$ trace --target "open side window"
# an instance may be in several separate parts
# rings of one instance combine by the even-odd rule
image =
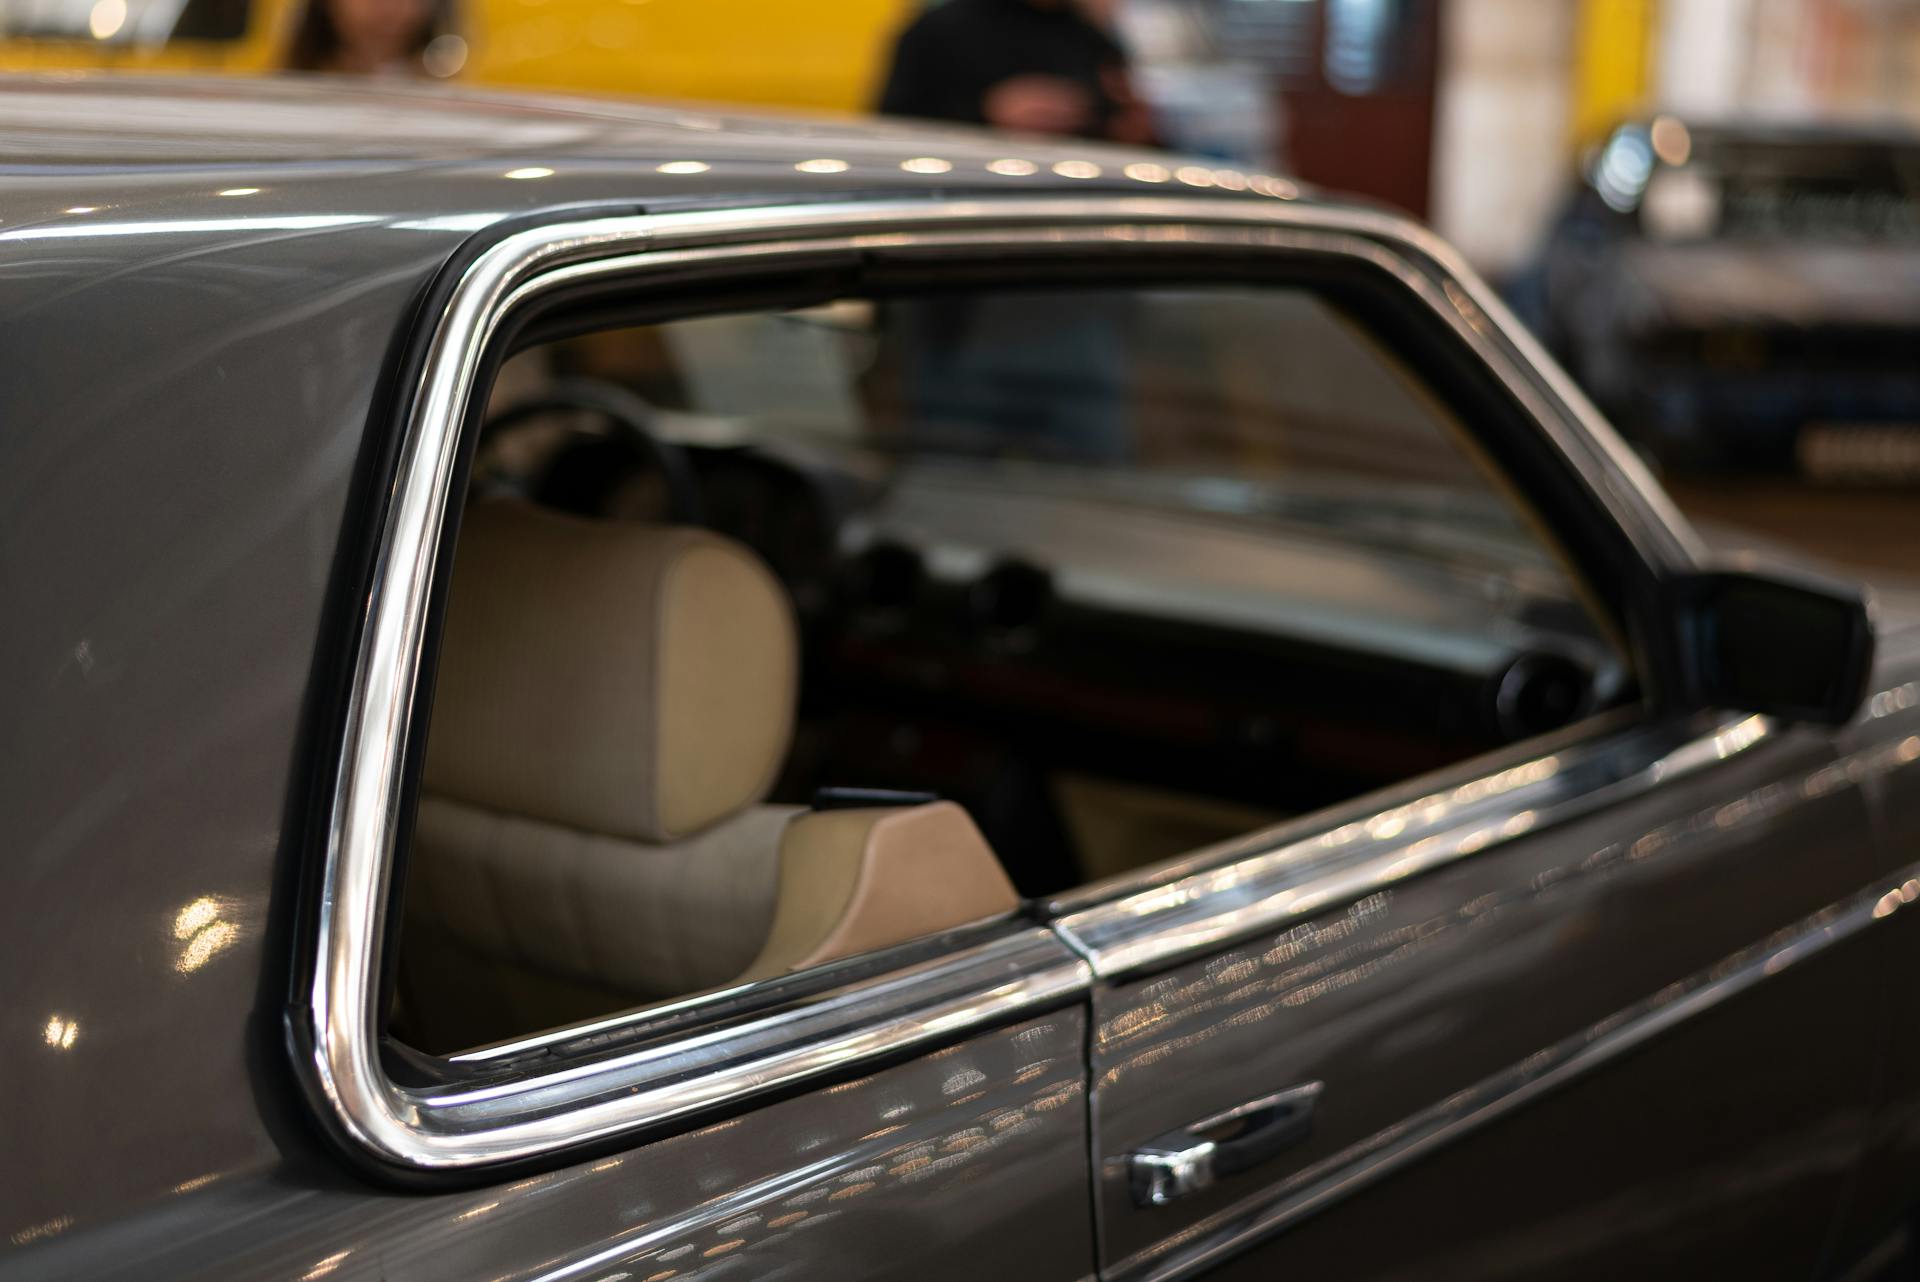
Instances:
[[[1089,972],[1046,915],[1273,849],[1337,807],[1366,806],[1486,755],[1524,763],[1538,738],[1638,700],[1642,689],[1608,558],[1627,556],[1592,512],[1543,511],[1558,489],[1509,479],[1542,449],[1517,398],[1493,393],[1487,367],[1372,245],[1326,237],[1306,249],[1193,233],[1155,248],[1023,243],[882,259],[810,244],[793,264],[719,247],[694,275],[676,258],[649,280],[645,255],[556,273],[544,292],[526,261],[494,269],[521,286],[513,307],[448,313],[472,325],[465,362],[429,368],[389,518],[386,566],[422,570],[388,616],[375,599],[356,693],[397,696],[398,722],[355,721],[343,767],[312,1027],[319,1086],[354,1140],[388,1165],[463,1167],[524,1160],[622,1132],[672,1125],[777,1088],[1077,997]],[[362,1032],[363,1047],[328,1045],[334,1025]]]
[[[1525,506],[1491,480],[1453,411],[1346,306],[1309,287],[1199,281],[1185,284],[895,287],[793,309],[759,308],[595,332],[525,349],[482,430],[444,621],[400,945],[397,1035],[426,1050],[454,1051],[800,970],[1014,913],[1021,897],[1044,898],[1227,841],[1562,726],[1625,697],[1629,672]]]

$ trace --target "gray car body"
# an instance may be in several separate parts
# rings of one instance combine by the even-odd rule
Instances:
[[[0,634],[0,833],[1,968],[10,994],[0,1017],[0,1276],[115,1278],[1081,1277],[1152,1272],[1169,1257],[1089,1161],[1108,1125],[1138,1139],[1203,1115],[1252,1079],[1197,1069],[1088,1108],[1088,1045],[1096,1090],[1126,1067],[1217,1036],[1219,1064],[1243,1061],[1300,961],[1261,943],[1149,979],[1102,978],[1091,998],[709,1123],[506,1179],[407,1189],[367,1178],[328,1139],[295,1081],[283,1025],[301,934],[295,902],[310,858],[316,742],[341,656],[325,649],[370,456],[370,426],[423,291],[478,230],[505,217],[573,207],[646,212],[713,205],[1049,192],[1100,201],[1139,189],[1110,175],[1134,155],[862,123],[729,119],[695,111],[332,85],[24,81],[0,91],[0,579],[10,604]],[[1572,836],[1449,866],[1341,935],[1391,955],[1404,927],[1444,949],[1448,905],[1505,893],[1504,926],[1486,931],[1476,979],[1440,995],[1441,1026],[1416,1027],[1407,1063],[1362,1053],[1393,1030],[1352,1031],[1275,1072],[1363,1081],[1355,1114],[1330,1114],[1329,1147],[1423,1103],[1401,1076],[1472,1018],[1564,1000],[1524,983],[1638,954],[1645,964],[1573,992],[1579,1025],[1603,1019],[1667,977],[1700,970],[1920,859],[1920,786],[1900,754],[1919,732],[1920,636],[1889,619],[1880,632],[1880,713],[1839,732],[1785,731],[1726,769],[1700,769],[1637,802],[1587,813]],[[1846,1046],[1835,1074],[1812,1062],[1796,1079],[1808,1107],[1792,1124],[1828,1140],[1796,1151],[1775,1188],[1826,1199],[1808,1211],[1840,1246],[1867,1241],[1910,1198],[1920,1136],[1920,1039],[1910,1018],[1915,925],[1908,915],[1823,957],[1817,994],[1781,1008],[1825,1022],[1782,1037],[1787,1053]],[[1391,1275],[1422,1257],[1354,1229],[1376,1213],[1440,1235],[1464,1274],[1496,1257],[1517,1277],[1539,1249],[1492,1222],[1541,1154],[1500,1123],[1285,1236],[1322,1274]],[[1798,787],[1835,763],[1863,763],[1838,792],[1781,800],[1730,843],[1688,839],[1668,852],[1681,880],[1553,876],[1556,866],[1774,789]],[[1423,1225],[1417,1213],[1458,1159],[1485,1181],[1488,1224]],[[1565,1017],[1523,1018],[1448,1073],[1466,1083],[1560,1035]],[[1754,1156],[1734,1147],[1642,1165],[1681,1183]],[[1395,967],[1372,966],[1339,997],[1377,1024]],[[1551,1107],[1624,1109],[1604,1073]],[[1717,1072],[1754,1046],[1732,1033],[1704,1044]],[[1109,177],[1051,177],[1046,167],[1091,155]],[[1621,1150],[1588,1176],[1630,1181],[1634,1155]],[[1032,160],[1039,174],[997,175],[984,166],[1005,153]],[[1625,1231],[1599,1223],[1577,1238],[1605,1255]],[[1217,1200],[1187,1217],[1202,1230],[1239,1211]],[[900,163],[937,150],[952,173],[916,174]],[[818,152],[850,162],[837,174],[795,168]],[[1143,1033],[1141,1000],[1166,1018]]]

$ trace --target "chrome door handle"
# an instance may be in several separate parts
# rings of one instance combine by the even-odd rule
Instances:
[[[1211,1186],[1219,1178],[1247,1170],[1306,1138],[1311,1133],[1314,1110],[1325,1083],[1315,1081],[1297,1085],[1207,1118],[1159,1138],[1129,1154],[1129,1174],[1134,1199],[1139,1206],[1158,1206]]]

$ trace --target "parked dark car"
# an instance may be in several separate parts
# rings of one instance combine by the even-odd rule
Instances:
[[[30,1279],[1271,1278],[1811,1277],[1897,1254],[1919,1184],[1920,633],[1891,596],[1710,558],[1636,460],[1443,243],[1393,215],[1303,195],[1283,180],[1134,152],[908,128],[370,86],[23,80],[0,87],[0,519],[4,1022],[0,1277]]]
[[[1659,458],[1685,469],[1734,472],[1798,472],[1819,479],[1902,483],[1920,480],[1920,203],[1920,137],[1902,128],[1696,123],[1665,117],[1619,127],[1600,150],[1520,288],[1521,312],[1620,429]]]

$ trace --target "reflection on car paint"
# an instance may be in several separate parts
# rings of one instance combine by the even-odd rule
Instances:
[[[1090,1271],[1087,1205],[1069,1171],[1085,1161],[1084,1019],[1071,1009],[939,1050],[930,1056],[647,1145],[489,1188],[427,1197],[336,1188],[287,1189],[272,1202],[275,1233],[258,1235],[259,1191],[204,1178],[146,1215],[146,1228],[162,1245],[143,1255],[111,1251],[102,1257],[45,1256],[37,1267],[103,1281],[232,1275],[334,1280],[391,1277],[528,1282],[666,1282],[693,1277],[891,1277],[899,1264],[961,1244],[986,1268],[995,1252],[973,1236],[1004,1220],[1001,1198],[1040,1199],[1059,1232],[1048,1244],[1003,1242],[999,1272],[1015,1277],[1027,1261],[1053,1277],[1076,1277]],[[927,1188],[954,1188],[974,1190],[932,1219],[921,1215]],[[70,1217],[16,1233],[16,1244],[53,1238],[73,1225]],[[198,1225],[196,1242],[168,1226]]]
[[[1421,1056],[1468,1034],[1470,1007],[1428,977],[1473,987],[1563,963],[1552,957],[1566,932],[1594,931],[1607,884],[1632,874],[1643,888],[1673,881],[1669,873],[1643,877],[1657,865],[1696,866],[1721,851],[1737,857],[1761,834],[1774,833],[1804,808],[1871,791],[1920,759],[1920,734],[1871,739],[1855,750],[1597,846],[1578,847],[1544,833],[1533,848],[1551,857],[1510,885],[1501,880],[1436,912],[1395,921],[1415,883],[1388,887],[1327,915],[1228,950],[1202,964],[1127,985],[1096,999],[1095,1084],[1111,1128],[1138,1111],[1129,1081],[1162,1081],[1157,1065],[1235,1058],[1213,1044],[1260,1036],[1293,1049],[1279,1074],[1306,1077],[1322,1071],[1314,1047],[1353,1038],[1337,1030],[1361,1008],[1297,1023],[1299,1010],[1364,985],[1365,1026],[1381,1030],[1371,1061]],[[1515,1091],[1533,1094],[1569,1080],[1607,1039],[1642,1038],[1693,1011],[1709,989],[1722,1001],[1920,900],[1920,864],[1891,874],[1680,983],[1649,993],[1565,1041],[1513,1060],[1511,1067],[1333,1151],[1311,1152],[1307,1165],[1267,1186],[1247,1185],[1235,1201],[1121,1259],[1118,1276],[1147,1278],[1203,1261],[1209,1235],[1274,1231],[1340,1197],[1506,1108]],[[1676,1204],[1731,1200],[1729,1191],[1844,1166],[1846,1116],[1827,1116],[1809,1133],[1775,1134],[1737,1180],[1704,1193],[1712,1173],[1695,1169],[1619,1195],[1616,1209],[1656,1221],[1674,1210],[1654,1192],[1671,1185],[1693,1190]],[[1867,701],[1861,727],[1920,704],[1920,682],[1883,689]],[[1102,1135],[1103,1153],[1168,1120],[1152,1112]],[[1527,1257],[1525,1233],[1477,1246],[1509,1265]],[[1357,1086],[1348,1060],[1346,1073],[1326,1072],[1335,1106],[1342,1081]]]

